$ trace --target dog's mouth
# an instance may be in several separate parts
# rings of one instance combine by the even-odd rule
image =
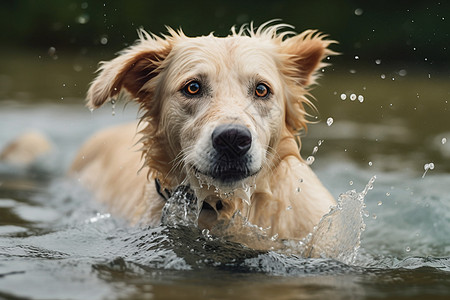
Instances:
[[[225,165],[219,164],[212,166],[208,171],[203,171],[195,166],[191,167],[193,168],[195,177],[200,181],[200,184],[205,183],[209,185],[213,185],[217,187],[225,186],[226,187],[232,187],[245,180],[258,174],[260,169],[252,172],[247,166],[243,165],[237,165],[229,164]]]

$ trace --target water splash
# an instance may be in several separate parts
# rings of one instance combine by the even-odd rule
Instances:
[[[334,120],[332,117],[330,117],[326,120],[328,121],[326,122],[328,126],[331,126],[333,124]]]
[[[202,174],[198,172],[194,172],[194,178],[197,180],[190,180],[189,184],[196,194],[201,203],[204,199],[212,194],[217,196],[223,199],[230,199],[234,197],[239,198],[248,205],[250,205],[250,197],[252,193],[256,187],[256,176],[251,176],[245,180],[242,181],[239,186],[228,186],[230,187],[223,186],[220,188],[218,188],[219,184],[212,178],[208,176]]]
[[[308,158],[307,156],[306,164],[308,165],[312,165],[314,163],[315,159],[315,157],[313,156],[309,156]]]
[[[331,209],[329,213],[324,216],[316,227],[312,234],[305,238],[301,244],[306,245],[304,250],[301,256],[308,257],[321,257],[332,258],[347,264],[354,263],[360,244],[360,237],[365,228],[363,216],[369,214],[365,211],[365,207],[364,199],[368,192],[373,189],[373,184],[376,179],[376,175],[370,179],[363,192],[357,193],[354,189],[340,195],[337,205]]]
[[[352,93],[347,96],[347,94],[343,93],[340,95],[340,99],[344,101],[345,100],[348,98],[349,99],[353,102],[356,100],[357,100],[361,103],[363,103],[365,99],[363,95],[358,95],[354,93]]]
[[[167,226],[183,225],[184,226],[193,227],[197,226],[198,214],[197,201],[194,195],[188,186],[180,185],[182,186],[177,187],[165,204],[162,211],[161,224]]]
[[[424,165],[424,172],[422,176],[423,179],[429,170],[433,170],[435,167],[434,163],[431,162]]]
[[[112,111],[112,116],[115,116],[116,99],[111,99],[110,103],[111,101]]]
[[[363,217],[370,215],[365,209],[364,198],[372,188],[377,176],[373,176],[361,193],[351,190],[339,196],[336,206],[331,208],[329,213],[323,216],[320,222],[308,236],[301,240],[280,240],[277,235],[273,236],[269,235],[270,228],[263,228],[249,222],[248,217],[240,211],[236,212],[230,220],[219,221],[207,234],[221,236],[230,241],[244,243],[248,247],[254,249],[265,249],[291,255],[299,255],[304,257],[321,258],[331,258],[347,264],[354,263],[360,244],[360,237],[365,228]],[[196,227],[198,218],[197,201],[190,189],[184,186],[178,188],[163,208],[162,224],[169,226],[179,225],[191,227]]]

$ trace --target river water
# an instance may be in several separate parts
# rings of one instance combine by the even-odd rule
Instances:
[[[90,194],[64,175],[77,149],[88,136],[100,128],[134,119],[137,113],[132,104],[123,109],[118,105],[113,116],[109,106],[92,113],[82,107],[82,99],[43,101],[18,101],[12,97],[0,101],[0,148],[29,128],[45,133],[55,145],[55,150],[30,168],[22,169],[0,163],[0,298],[12,299],[311,299],[447,299],[450,295],[450,150],[449,93],[438,80],[421,85],[414,82],[395,83],[403,89],[395,90],[390,82],[381,82],[379,90],[370,84],[381,79],[365,75],[359,78],[333,77],[332,73],[317,91],[322,122],[312,125],[303,143],[302,156],[314,156],[312,167],[334,196],[341,199],[342,208],[331,213],[329,220],[351,224],[341,233],[336,255],[332,258],[303,258],[299,251],[257,251],[201,232],[192,226],[175,226],[169,223],[155,228],[132,226],[110,214],[106,208],[94,202]],[[319,239],[324,229],[318,228],[311,238]]]

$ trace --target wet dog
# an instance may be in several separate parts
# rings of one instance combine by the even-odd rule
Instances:
[[[198,224],[200,228],[214,229],[218,222],[228,222],[238,211],[250,222],[281,238],[298,239],[308,234],[336,202],[299,154],[300,142],[298,132],[306,129],[306,106],[310,105],[308,88],[316,81],[318,71],[325,66],[323,59],[335,53],[328,48],[332,42],[316,31],[306,31],[298,35],[285,30],[289,26],[266,24],[256,29],[251,26],[232,30],[229,36],[220,38],[215,36],[187,37],[180,31],[169,30],[168,34],[161,37],[141,31],[138,41],[111,61],[103,62],[88,92],[87,104],[92,110],[123,95],[139,103],[143,117],[138,122],[108,129],[93,136],[81,149],[71,168],[71,173],[95,193],[96,197],[109,205],[112,211],[134,222],[142,221],[154,225],[159,223],[168,192],[181,185],[188,185],[194,192],[199,209]]]

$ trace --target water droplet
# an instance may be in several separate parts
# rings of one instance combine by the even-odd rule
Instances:
[[[56,49],[55,47],[51,47],[47,50],[49,51],[47,52],[49,56],[54,56],[56,53]]]
[[[115,108],[116,100],[115,99],[111,99],[112,111],[112,116],[115,116]]]
[[[380,78],[381,76],[381,79],[385,79],[386,77],[386,75],[385,74],[381,74]]]
[[[433,170],[435,167],[434,163],[431,162],[424,165],[424,170],[425,170],[422,177],[423,179],[428,171],[429,170]]]
[[[355,8],[354,14],[357,16],[361,16],[363,13],[363,9],[359,8],[357,8],[356,10]]]
[[[355,60],[357,60],[359,59],[359,56],[355,55],[354,59],[355,57]]]
[[[315,157],[313,156],[309,156],[306,161],[306,162],[308,165],[312,165],[314,163],[315,159]]]
[[[434,163],[429,163],[424,165],[424,170],[433,170],[434,168]]]
[[[77,64],[73,65],[73,67],[74,71],[79,72],[80,72],[84,69],[83,68],[81,65]]]
[[[370,166],[372,166],[373,164],[370,160],[368,164]]]
[[[442,138],[441,142],[443,145],[446,144],[447,140],[446,138]]]
[[[299,187],[297,187],[296,190],[296,192],[299,192],[297,193],[301,192],[301,188]]]
[[[350,96],[350,100],[353,101],[355,101],[357,97],[356,94],[351,94]]]
[[[317,152],[319,148],[318,146],[315,146],[313,149],[312,155],[315,155]]]
[[[372,217],[372,219],[376,220],[377,219],[377,215],[375,214],[373,214]]]
[[[405,76],[407,75],[407,71],[403,69],[398,72],[400,76],[404,77]]]
[[[288,210],[292,210],[292,206],[289,206],[285,209]]]
[[[349,184],[351,187],[353,185],[353,181],[350,181]]]
[[[375,62],[378,66],[379,65],[381,64],[381,59],[376,59]]]
[[[78,16],[76,20],[77,22],[77,23],[81,24],[85,24],[89,22],[89,15],[87,14],[83,14],[79,16]]]
[[[327,120],[327,125],[330,126],[333,124],[334,120],[333,118],[329,117]]]
[[[376,204],[379,206],[381,206],[383,204],[382,201],[380,201]]]
[[[304,179],[302,177],[300,180],[299,178],[299,183],[303,183]]]
[[[346,94],[342,93],[340,96],[341,100],[346,100],[347,96]]]
[[[102,45],[106,45],[108,42],[108,37],[107,36],[103,36],[100,38],[100,42]]]
[[[408,246],[406,246],[405,249],[406,252],[410,252],[411,250],[412,249]]]
[[[362,103],[364,100],[364,96],[363,95],[359,95],[358,97],[358,101]]]

